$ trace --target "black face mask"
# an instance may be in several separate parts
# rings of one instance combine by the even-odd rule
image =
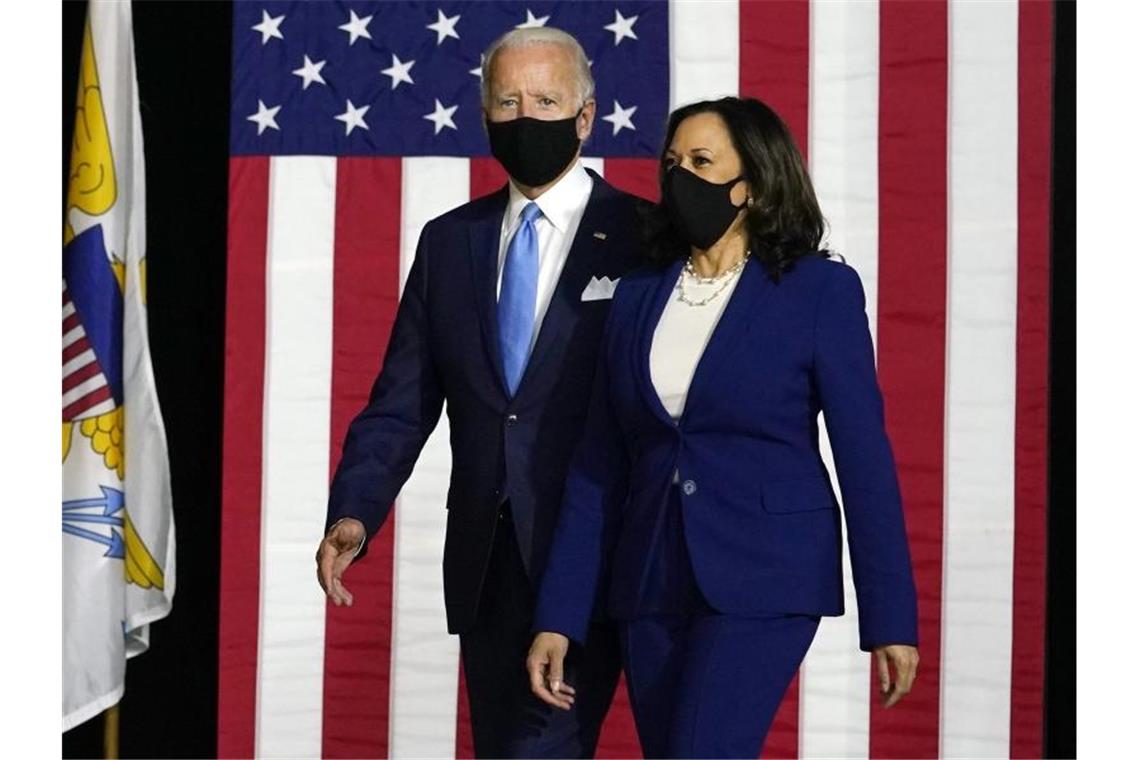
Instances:
[[[730,195],[733,186],[742,179],[743,175],[721,184],[711,183],[691,172],[675,165],[666,172],[663,191],[663,199],[672,216],[673,222],[687,242],[699,249],[705,250],[719,240],[735,219],[738,213],[747,203],[737,206],[731,202]]]
[[[520,117],[512,120],[497,122],[485,119],[492,154],[516,182],[531,187],[539,187],[552,181],[566,168],[577,151],[580,144],[576,129],[576,121],[581,112],[580,108],[575,116],[558,120],[542,120],[530,117]]]

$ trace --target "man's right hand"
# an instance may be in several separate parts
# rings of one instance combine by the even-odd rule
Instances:
[[[318,581],[330,600],[337,606],[353,604],[353,596],[342,583],[342,576],[355,556],[360,545],[366,534],[366,530],[362,522],[353,518],[347,518],[333,525],[320,543],[316,555]]]

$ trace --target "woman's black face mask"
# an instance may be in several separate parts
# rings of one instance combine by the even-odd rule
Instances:
[[[573,117],[557,120],[545,120],[528,117],[520,117],[510,120],[497,122],[485,119],[492,154],[515,181],[529,187],[539,187],[552,181],[565,169],[575,155],[580,145],[576,127],[577,118],[582,112],[581,107]]]
[[[674,164],[666,171],[662,196],[675,225],[687,242],[701,250],[707,249],[720,239],[736,218],[738,212],[746,206],[747,202],[737,206],[732,203],[730,195],[733,186],[743,178],[743,174],[721,184],[710,182]]]

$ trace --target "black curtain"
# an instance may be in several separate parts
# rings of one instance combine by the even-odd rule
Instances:
[[[1051,271],[1048,527],[1047,556],[1047,604],[1044,707],[1045,756],[1071,759],[1076,756],[1076,334],[1076,6],[1075,2],[1056,2],[1054,32],[1054,121]]]
[[[226,210],[232,4],[227,2],[134,2],[133,9],[148,191],[148,300],[153,363],[169,439],[178,545],[177,599],[171,616],[151,627],[151,651],[129,663],[121,715],[122,757],[210,757],[216,753],[216,738],[222,398],[224,345]],[[1076,756],[1075,703],[1075,408],[1075,85],[1075,3],[1055,4],[1054,170],[1052,272],[1048,601],[1045,700],[1045,757]],[[65,194],[85,2],[67,1],[63,8],[63,172]],[[101,757],[102,718],[95,718],[63,735],[63,758]]]

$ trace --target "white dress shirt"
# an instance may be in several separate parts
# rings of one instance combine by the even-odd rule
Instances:
[[[541,323],[552,297],[591,193],[593,181],[579,159],[575,165],[556,183],[534,200],[543,214],[535,221],[539,250],[539,268],[534,329],[529,346],[533,349]],[[509,185],[509,199],[502,223],[499,249],[496,300],[501,289],[502,274],[509,244],[520,224],[522,210],[530,201],[510,180]]]
[[[679,419],[684,409],[689,388],[699,361],[740,277],[739,272],[729,276],[730,281],[726,284],[723,280],[713,284],[703,284],[688,276],[683,268],[654,332],[650,355],[650,371],[652,383],[665,409],[675,421]],[[685,296],[690,300],[698,302],[711,295],[724,285],[724,290],[704,306],[693,306],[680,300],[680,282],[684,279]]]

